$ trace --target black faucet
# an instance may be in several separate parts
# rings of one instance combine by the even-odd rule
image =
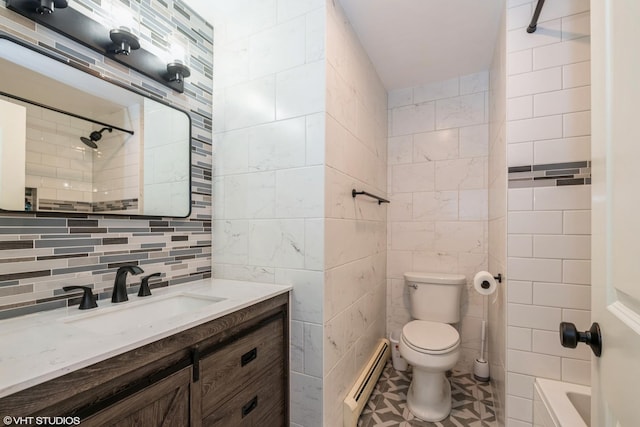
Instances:
[[[126,266],[122,266],[117,269],[114,285],[111,302],[116,303],[128,301],[128,298],[126,286],[126,279],[127,273],[131,273],[132,275],[136,275],[144,272],[140,267],[133,265]]]

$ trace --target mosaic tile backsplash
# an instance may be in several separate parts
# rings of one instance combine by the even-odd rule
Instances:
[[[24,42],[66,57],[78,68],[103,75],[189,112],[192,123],[192,209],[190,217],[182,219],[92,215],[88,214],[18,213],[0,212],[0,319],[79,303],[79,293],[66,294],[61,288],[67,285],[92,285],[101,299],[110,297],[116,270],[120,265],[137,264],[148,274],[160,272],[162,277],[152,283],[152,287],[166,286],[211,277],[211,259],[212,79],[213,28],[180,0],[142,0],[134,5],[140,8],[142,42],[164,49],[169,39],[176,36],[188,41],[189,63],[191,75],[185,82],[185,92],[180,94],[82,46],[7,9],[5,1],[0,0],[0,31]],[[74,1],[73,6],[83,13],[99,17],[107,13],[100,5],[88,0]],[[140,276],[130,279],[131,291],[135,291]]]
[[[558,163],[509,167],[508,172],[509,188],[541,187],[552,186],[581,185],[586,185],[591,184],[591,161],[579,161],[581,162]]]

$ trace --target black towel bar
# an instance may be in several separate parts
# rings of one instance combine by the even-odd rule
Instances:
[[[352,196],[354,199],[358,195],[365,195],[378,200],[378,204],[386,203],[390,203],[390,201],[365,191],[357,191],[356,189],[352,189]]]
[[[527,28],[527,33],[532,33],[536,31],[537,27],[537,22],[539,18],[540,13],[545,2],[545,0],[538,0],[538,2],[533,16],[530,24]]]

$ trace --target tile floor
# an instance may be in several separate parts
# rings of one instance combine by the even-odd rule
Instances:
[[[358,422],[358,427],[435,427],[497,427],[492,398],[491,388],[488,383],[480,383],[476,381],[471,373],[453,371],[450,376],[452,388],[453,408],[450,417],[440,422],[426,422],[414,417],[406,407],[406,395],[411,379],[411,370],[404,372],[396,371],[389,360]]]

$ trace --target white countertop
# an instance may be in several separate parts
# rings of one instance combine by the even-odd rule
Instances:
[[[0,321],[0,397],[6,396],[158,340],[188,329],[289,291],[291,286],[218,279],[206,279],[152,290],[152,296],[142,298],[130,293],[128,302],[113,304],[108,300],[98,302],[99,308],[80,311],[77,306],[37,313]],[[185,313],[174,315],[169,313],[151,323],[141,319],[137,325],[135,320],[120,331],[100,331],[100,324],[92,331],[74,325],[70,320],[88,317],[107,311],[120,311],[119,307],[132,304],[130,314],[136,309],[132,305],[141,305],[180,293],[186,293],[193,296],[223,298],[223,300]]]

